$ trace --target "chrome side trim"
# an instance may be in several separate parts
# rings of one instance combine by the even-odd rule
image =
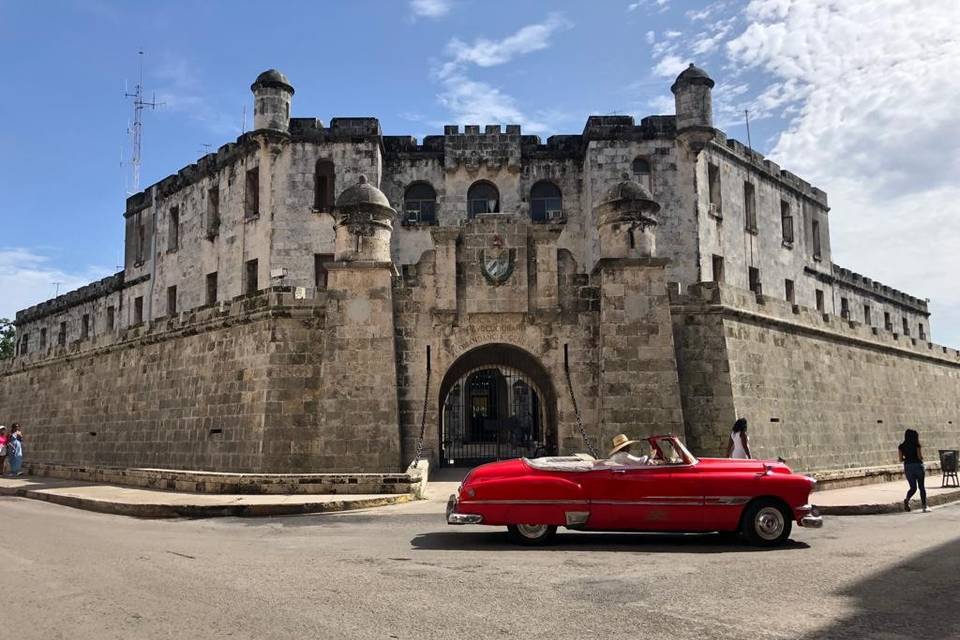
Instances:
[[[707,496],[705,499],[705,503],[710,506],[733,506],[746,504],[751,498],[748,496]]]
[[[567,526],[573,526],[586,524],[590,514],[590,511],[568,511],[565,513],[566,523]]]
[[[534,499],[526,500],[494,499],[488,500],[470,500],[465,504],[515,504],[536,505],[543,504],[552,505],[556,504],[571,505],[587,505],[589,501],[583,500],[538,500]]]

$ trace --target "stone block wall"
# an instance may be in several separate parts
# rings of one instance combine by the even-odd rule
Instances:
[[[176,319],[122,331],[112,336],[102,336],[86,345],[77,344],[51,357],[20,358],[0,368],[0,414],[5,422],[20,421],[24,429],[26,455],[30,460],[58,464],[93,464],[132,467],[152,467],[242,472],[303,470],[330,471],[317,466],[323,458],[289,457],[303,444],[300,430],[316,422],[316,400],[307,390],[316,387],[320,355],[315,346],[322,332],[323,308],[315,301],[300,306],[286,294],[271,293],[237,300],[224,310],[208,307]]]
[[[673,309],[686,427],[691,447],[703,455],[723,455],[734,418],[742,416],[749,420],[751,446],[758,457],[783,457],[794,467],[806,471],[876,466],[897,463],[896,448],[906,428],[918,429],[929,460],[935,460],[937,448],[960,448],[960,354],[956,350],[888,333],[769,298],[760,298],[740,289],[704,284],[691,288],[691,296],[676,298]]]

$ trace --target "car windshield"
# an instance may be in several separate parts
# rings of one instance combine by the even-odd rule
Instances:
[[[651,438],[650,443],[655,452],[659,452],[657,459],[663,464],[695,464],[697,460],[684,446],[680,441],[672,437],[662,437],[658,438]]]

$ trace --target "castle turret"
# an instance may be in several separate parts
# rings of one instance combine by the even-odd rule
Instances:
[[[251,86],[251,90],[254,94],[254,130],[267,129],[286,133],[289,129],[290,113],[290,107],[294,89],[285,75],[275,69],[271,69],[260,74]]]
[[[396,211],[392,208],[386,196],[376,187],[368,182],[365,176],[361,175],[357,184],[344,190],[337,199],[335,205],[335,260],[349,262],[362,261],[378,263],[389,263],[391,259],[390,252],[391,238]]]
[[[642,185],[625,179],[609,190],[604,199],[596,208],[596,216],[600,245],[600,259],[619,258],[654,257],[656,252],[655,231],[657,223],[656,214],[660,211],[660,206]]]
[[[692,64],[679,75],[670,90],[675,94],[676,124],[678,138],[689,146],[694,152],[698,152],[714,135],[712,116],[712,89],[715,83],[706,72]]]

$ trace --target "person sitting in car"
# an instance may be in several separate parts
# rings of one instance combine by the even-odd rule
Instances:
[[[643,441],[632,440],[624,434],[619,434],[612,439],[612,448],[607,459],[601,462],[606,465],[621,466],[638,466],[651,464],[651,458],[648,456],[636,456],[631,453],[632,446],[639,444]]]

